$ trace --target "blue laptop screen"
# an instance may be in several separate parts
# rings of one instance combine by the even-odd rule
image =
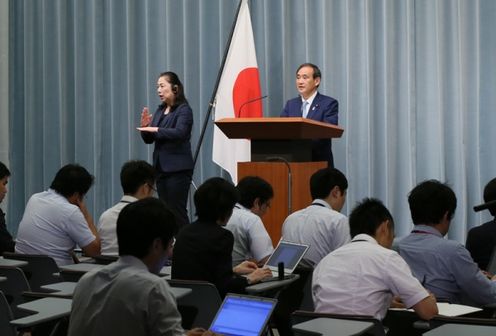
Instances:
[[[211,326],[209,330],[226,335],[247,336],[257,336],[262,332],[275,304],[275,301],[262,301],[254,299],[250,299],[239,297],[231,297],[227,296],[221,308]]]

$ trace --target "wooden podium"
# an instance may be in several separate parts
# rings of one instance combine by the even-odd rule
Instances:
[[[309,181],[312,174],[319,169],[327,167],[327,162],[311,162],[311,153],[312,139],[341,137],[343,129],[335,125],[320,122],[304,118],[225,118],[214,122],[229,139],[251,139],[251,162],[238,162],[238,180],[246,176],[258,176],[269,182],[274,190],[274,197],[271,203],[271,208],[264,217],[263,221],[275,247],[281,236],[281,227],[286,217],[291,213],[306,207],[311,203],[312,199],[310,194]]]

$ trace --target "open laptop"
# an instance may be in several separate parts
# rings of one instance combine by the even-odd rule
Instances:
[[[278,300],[269,298],[248,296],[244,295],[227,294],[212,323],[209,330],[225,335],[242,336],[258,336],[264,334],[267,324]]]
[[[270,269],[274,277],[278,277],[278,264],[282,261],[284,264],[284,274],[287,275],[292,274],[294,270],[297,266],[305,254],[309,247],[308,245],[302,244],[281,240],[280,240],[277,246],[272,254],[267,261],[264,266]]]

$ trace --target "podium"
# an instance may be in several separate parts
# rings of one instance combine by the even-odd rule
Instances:
[[[229,139],[251,139],[251,162],[238,162],[238,179],[248,176],[258,176],[269,182],[274,190],[274,197],[271,203],[271,207],[263,219],[264,224],[275,246],[281,237],[281,228],[285,219],[290,213],[304,208],[312,202],[309,185],[310,176],[319,169],[327,167],[327,162],[311,162],[312,143],[313,139],[341,137],[344,130],[338,126],[303,118],[225,118],[214,122]]]

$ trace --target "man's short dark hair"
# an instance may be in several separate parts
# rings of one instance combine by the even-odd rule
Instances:
[[[310,179],[310,188],[312,199],[324,199],[328,197],[332,189],[336,186],[344,193],[348,187],[348,182],[344,174],[338,170],[334,168],[324,168],[319,170],[312,175]]]
[[[456,209],[457,201],[455,194],[449,186],[436,180],[427,180],[417,185],[409,194],[408,199],[412,219],[414,224],[423,224],[427,225],[438,224],[446,213],[448,213],[448,219],[451,220],[454,215]]]
[[[0,179],[2,179],[6,177],[9,177],[11,174],[9,170],[6,166],[6,165],[1,162],[0,163]]]
[[[380,200],[372,198],[366,198],[359,203],[358,203],[352,211],[349,218],[350,234],[352,238],[359,234],[367,234],[371,236],[375,236],[376,230],[384,221],[389,220],[391,229],[394,229],[394,222],[391,214],[389,211]]]
[[[487,183],[484,189],[484,202],[487,203],[496,200],[496,178],[493,178],[492,180]],[[489,212],[490,210],[491,215],[496,216],[496,205],[488,207]]]
[[[220,177],[215,177],[209,179],[202,184],[194,194],[194,202],[198,219],[204,221],[215,221],[219,220],[223,221],[229,218],[235,205],[239,199],[239,194],[233,184]]]
[[[310,63],[304,63],[300,65],[297,70],[296,73],[297,74],[301,68],[306,67],[311,67],[313,70],[313,78],[321,78],[321,72],[318,66],[314,64]]]
[[[129,204],[123,208],[118,217],[116,227],[119,255],[130,255],[142,259],[150,252],[153,242],[156,238],[160,238],[165,249],[178,230],[175,217],[163,201],[155,198],[145,198]]]
[[[65,197],[70,197],[76,192],[81,195],[85,195],[93,184],[94,178],[85,168],[77,164],[67,164],[58,171],[50,187],[52,189],[56,191]]]
[[[120,178],[121,184],[124,194],[135,194],[142,185],[147,184],[151,186],[155,185],[156,176],[156,172],[154,168],[150,164],[145,161],[141,160],[132,160],[125,163],[121,169]]]
[[[268,182],[261,178],[257,176],[246,176],[240,180],[236,187],[239,193],[240,198],[239,203],[250,210],[254,205],[255,199],[259,198],[261,204],[267,203],[274,195],[272,186]]]

